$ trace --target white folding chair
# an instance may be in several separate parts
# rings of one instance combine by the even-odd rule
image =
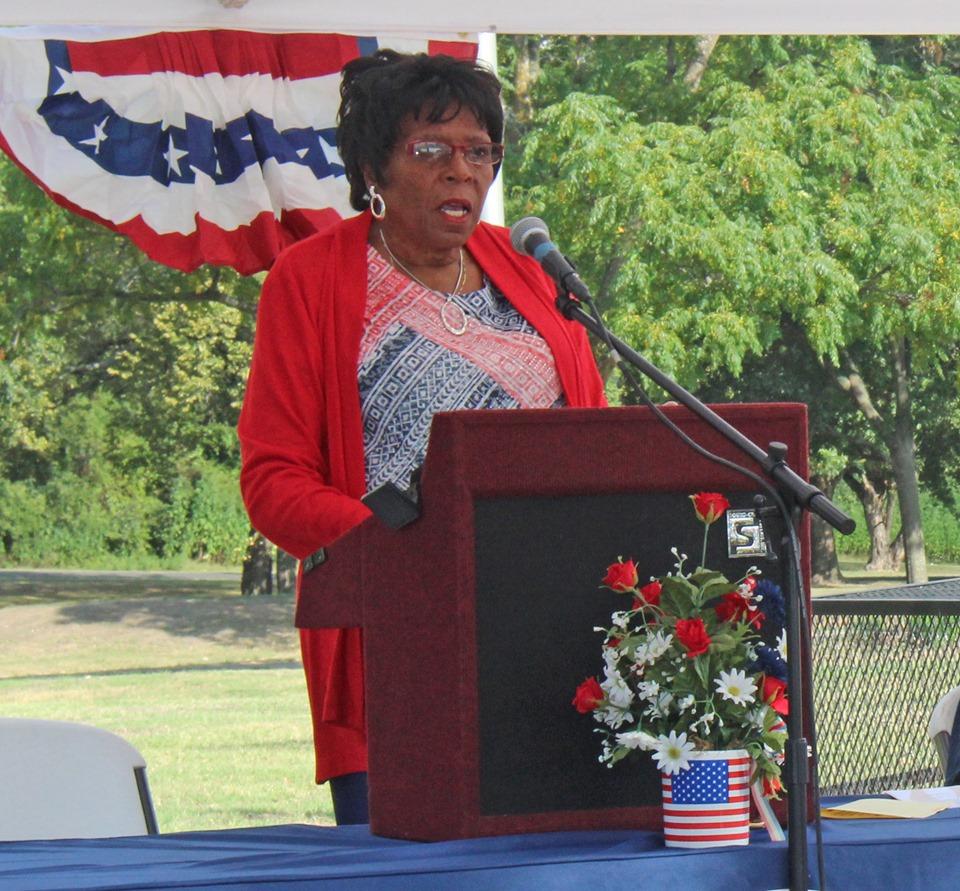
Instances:
[[[951,690],[940,699],[934,707],[928,727],[928,734],[938,755],[942,772],[946,775],[950,746],[952,729],[957,709],[960,704],[960,685]]]
[[[145,760],[133,746],[117,735],[88,725],[59,721],[10,718],[0,718],[0,840],[75,838],[98,838],[154,834],[159,831],[147,781]]]

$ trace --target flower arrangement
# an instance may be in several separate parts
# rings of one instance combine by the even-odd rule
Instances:
[[[642,584],[634,561],[621,559],[609,566],[601,585],[630,599],[630,606],[611,614],[612,627],[594,629],[603,633],[603,679],[587,678],[577,689],[573,703],[579,712],[592,715],[602,726],[596,730],[604,736],[600,761],[610,767],[637,751],[651,751],[660,769],[669,775],[688,769],[691,755],[702,750],[746,749],[756,765],[753,779],[761,781],[764,796],[776,797],[781,790],[780,774],[787,731],[781,716],[787,715],[784,594],[774,582],[759,579],[759,570],[752,566],[740,580],[731,583],[722,574],[704,567],[709,529],[730,505],[722,494],[701,492],[691,497],[696,515],[705,527],[700,566],[691,572],[684,571],[688,557],[673,548],[676,571]],[[759,631],[769,626],[779,632],[776,646],[764,643]]]

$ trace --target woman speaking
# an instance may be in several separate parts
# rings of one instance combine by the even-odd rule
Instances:
[[[495,76],[477,63],[444,56],[404,55],[385,50],[348,63],[343,70],[337,142],[350,187],[351,205],[362,213],[289,248],[279,257],[265,283],[260,303],[253,359],[239,426],[242,455],[241,487],[251,522],[264,536],[302,561],[370,515],[359,498],[387,480],[404,487],[424,458],[431,419],[435,412],[461,409],[579,407],[604,405],[602,384],[584,332],[554,309],[555,287],[535,262],[514,252],[507,230],[480,222],[481,207],[503,158],[500,86]],[[366,770],[361,633],[358,629],[309,629],[300,635],[313,721],[317,783],[330,779],[337,823],[366,822]]]

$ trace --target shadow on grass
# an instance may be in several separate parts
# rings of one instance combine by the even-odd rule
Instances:
[[[42,611],[31,622],[46,622],[52,625],[90,625],[121,626],[128,631],[154,630],[181,637],[205,640],[220,644],[265,647],[289,647],[294,630],[294,596],[290,593],[271,596],[243,597],[239,595],[239,573],[36,570],[0,570],[0,607],[39,607]]]
[[[247,671],[303,669],[301,663],[294,660],[266,660],[258,662],[246,662],[232,661],[226,662],[185,664],[155,667],[147,667],[86,671],[71,673],[54,673],[23,675],[2,679],[9,683],[24,681],[31,681],[98,678],[105,677],[177,673],[182,672]]]
[[[230,572],[99,571],[93,570],[18,570],[2,569],[0,573],[0,606],[97,600],[116,598],[169,596],[222,597],[240,594],[240,572]]]
[[[204,639],[222,644],[255,645],[267,647],[289,643],[294,621],[294,598],[291,594],[269,597],[196,597],[160,596],[135,599],[92,600],[64,604],[57,611],[57,624],[119,624],[129,628],[154,629],[176,636]]]

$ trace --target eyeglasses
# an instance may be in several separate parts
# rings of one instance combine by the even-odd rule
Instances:
[[[457,151],[461,152],[467,162],[479,166],[493,165],[501,162],[503,158],[504,148],[502,144],[496,143],[484,143],[472,145],[456,145],[434,140],[415,140],[406,144],[407,153],[416,160],[431,164],[445,163],[451,160]]]

